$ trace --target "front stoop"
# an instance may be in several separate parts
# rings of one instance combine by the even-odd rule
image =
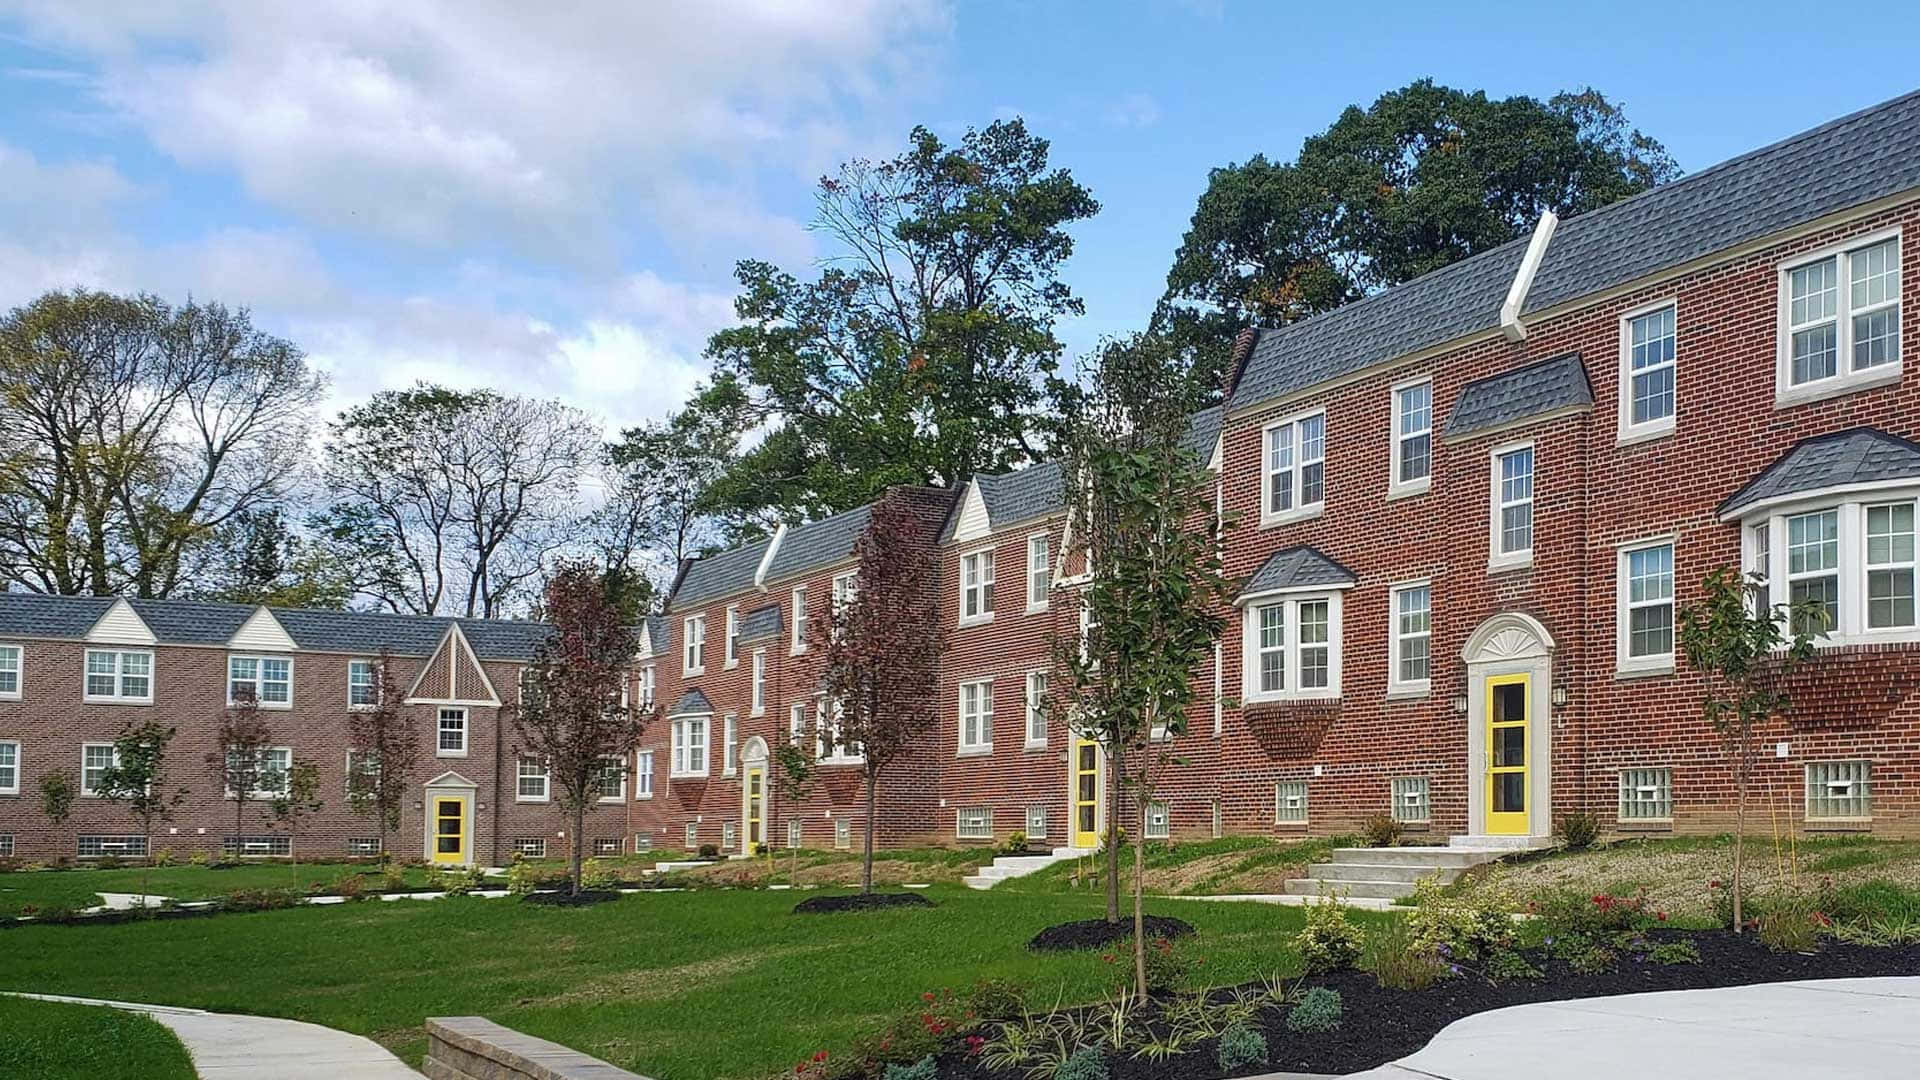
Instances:
[[[1456,879],[1468,868],[1497,860],[1515,851],[1551,845],[1547,838],[1511,837],[1453,837],[1447,846],[1334,849],[1331,861],[1309,865],[1309,877],[1286,880],[1284,888],[1288,895],[1397,900],[1412,895],[1416,881],[1430,878],[1446,884]],[[1496,842],[1480,844],[1481,839]]]
[[[1028,875],[1053,864],[1093,854],[1093,849],[1060,847],[1045,855],[1004,856],[997,858],[990,864],[979,868],[977,874],[963,877],[963,883],[971,888],[983,890],[992,888],[1001,881]]]

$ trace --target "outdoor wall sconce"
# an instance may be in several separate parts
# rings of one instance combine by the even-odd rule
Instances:
[[[1569,700],[1569,691],[1563,686],[1555,686],[1551,692],[1551,702],[1553,706],[1558,707],[1565,706]]]
[[[412,804],[412,808],[417,811],[423,810],[424,806],[423,801],[416,801]]]
[[[1452,702],[1452,706],[1454,711],[1459,714],[1466,714],[1470,705],[1466,695],[1463,693],[1454,695]]]

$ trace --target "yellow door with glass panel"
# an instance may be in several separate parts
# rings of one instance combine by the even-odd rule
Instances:
[[[1488,735],[1487,760],[1487,798],[1485,831],[1489,834],[1525,835],[1529,832],[1528,813],[1530,746],[1530,676],[1525,674],[1488,677],[1486,681],[1487,694],[1486,711]]]
[[[432,799],[434,848],[431,858],[434,863],[467,863],[468,841],[466,827],[466,811],[467,801],[464,797],[450,796],[437,796]]]
[[[764,789],[764,769],[754,768],[747,771],[746,782],[746,853],[753,854],[764,841],[763,828],[765,798]]]
[[[1090,849],[1098,847],[1100,842],[1098,812],[1099,766],[1099,746],[1095,741],[1077,737],[1073,744],[1072,770],[1071,843],[1076,848]]]

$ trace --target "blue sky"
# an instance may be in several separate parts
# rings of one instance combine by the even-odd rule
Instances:
[[[1285,159],[1343,109],[1422,76],[1499,95],[1597,86],[1691,171],[1914,88],[1913,66],[1887,60],[1920,52],[1920,14],[1887,6],[1865,24],[1839,7],[1753,3],[1549,5],[1299,5],[1186,2],[1092,4],[849,0],[562,5],[339,2],[325,5],[0,3],[0,305],[20,304],[46,288],[81,285],[250,305],[258,322],[299,342],[333,375],[336,405],[421,378],[563,397],[621,426],[671,409],[705,370],[700,344],[730,317],[732,262],[759,256],[801,271],[827,251],[805,227],[813,180],[847,156],[895,153],[917,122],[950,137],[1001,116],[1021,115],[1104,206],[1081,227],[1066,277],[1089,311],[1060,329],[1071,354],[1142,324],[1210,168],[1262,152]]]

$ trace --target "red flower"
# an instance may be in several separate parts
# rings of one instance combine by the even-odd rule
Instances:
[[[1664,922],[1669,917],[1665,911],[1658,911],[1656,915],[1657,920]]]
[[[985,1041],[983,1037],[978,1035],[969,1035],[966,1040],[967,1051],[969,1055],[978,1055],[982,1051]]]
[[[921,996],[923,1001],[930,1003],[934,1002],[936,999],[936,995],[930,991],[925,991]]]

